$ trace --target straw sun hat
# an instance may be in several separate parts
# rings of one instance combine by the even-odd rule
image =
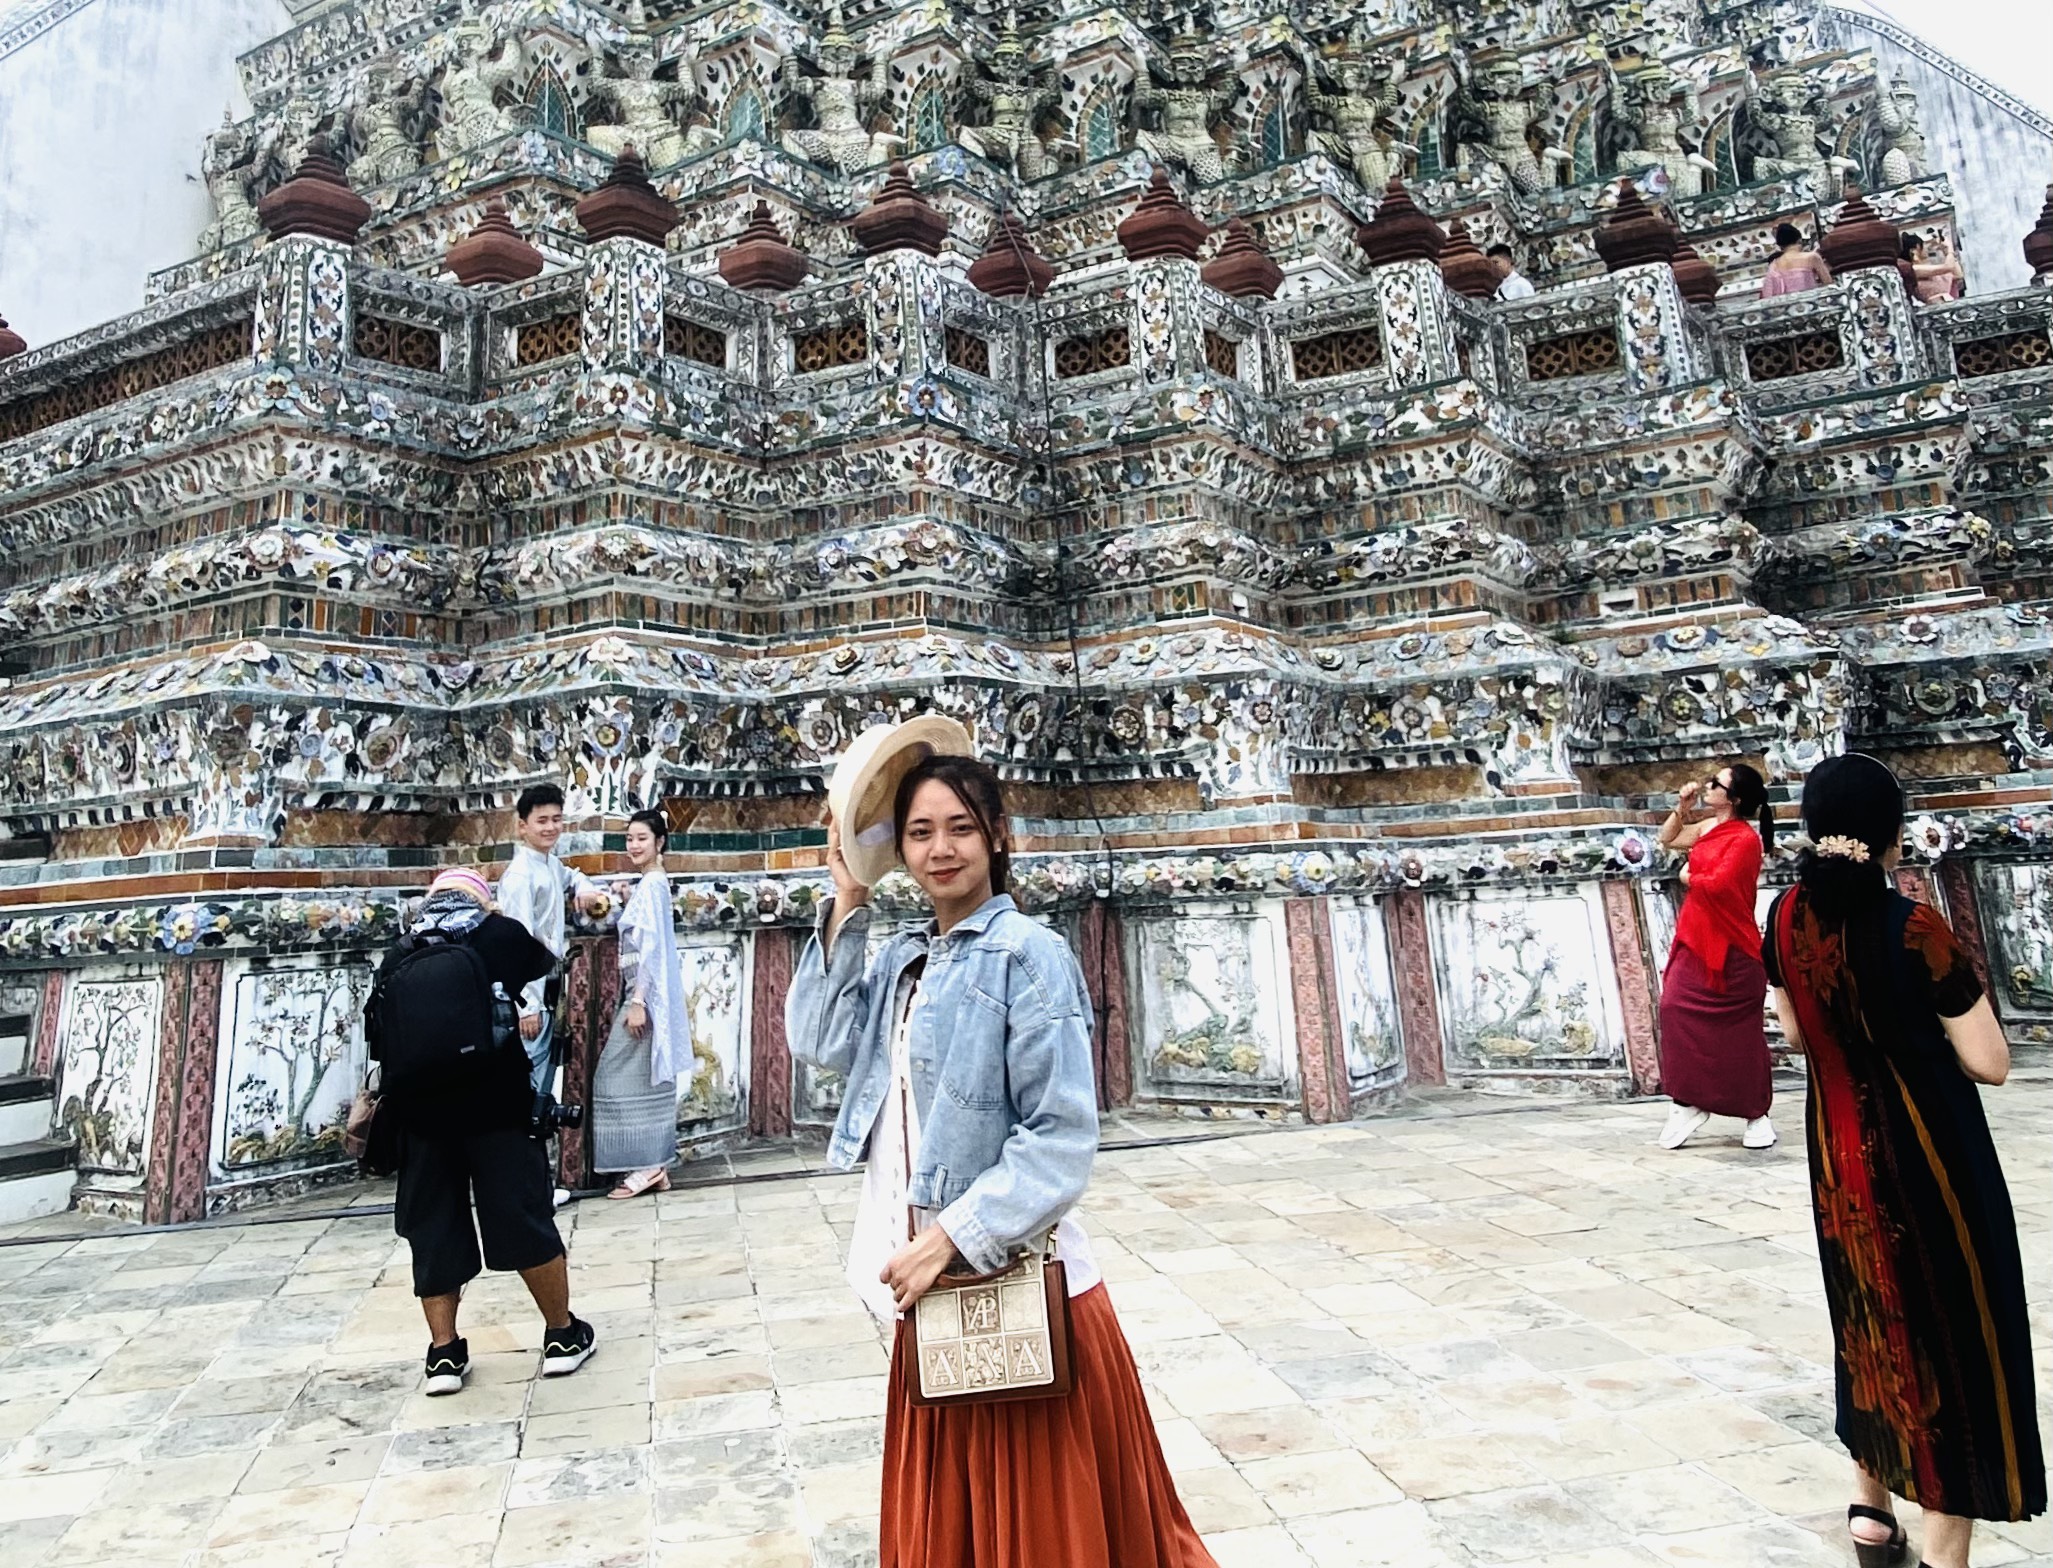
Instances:
[[[841,833],[843,854],[851,874],[865,886],[873,886],[902,861],[895,843],[894,803],[900,782],[913,767],[932,755],[974,755],[970,735],[959,721],[935,715],[924,715],[893,725],[870,728],[857,737],[841,758],[829,783],[828,802]]]

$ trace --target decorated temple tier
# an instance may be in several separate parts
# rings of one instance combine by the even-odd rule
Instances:
[[[254,114],[208,139],[203,255],[157,274],[144,308],[67,342],[0,345],[0,1082],[48,1111],[28,1201],[181,1219],[346,1175],[337,1120],[358,1076],[368,967],[436,866],[503,860],[510,799],[541,778],[570,788],[573,859],[602,872],[631,809],[667,810],[697,1064],[677,1106],[683,1144],[824,1126],[839,1086],[794,1068],[779,1031],[790,964],[823,889],[820,783],[862,729],[919,710],[959,716],[1016,793],[1022,902],[1072,938],[1095,993],[1106,1103],[1332,1121],[1443,1080],[1620,1093],[1659,1087],[1655,1010],[1676,899],[1651,831],[1679,786],[1739,757],[1764,767],[1785,805],[1817,759],[1854,745],[1887,755],[1917,797],[1906,887],[1946,907],[2020,1041],[2053,1031],[2053,694],[2048,694],[2053,294],[2021,288],[1926,305],[1897,266],[1902,232],[1956,247],[1956,191],[1917,151],[1914,111],[1861,54],[1823,49],[1790,5],[1477,6],[1444,29],[1411,4],[1269,22],[1095,13],[996,26],[945,6],[806,18],[771,4],[657,21],[558,1],[473,13],[425,0],[332,5],[241,63]],[[608,931],[580,928],[567,978],[571,1083],[581,1082],[616,1002]],[[1831,258],[1829,286],[1756,297],[1781,222]],[[1538,291],[1499,299],[1501,243]],[[884,886],[885,924],[919,918],[907,886]],[[2024,252],[2053,273],[2053,216]]]

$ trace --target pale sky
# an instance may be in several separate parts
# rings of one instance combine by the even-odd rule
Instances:
[[[1838,0],[1849,9],[1873,11],[1922,37],[1960,62],[2044,113],[2053,114],[2053,0]]]

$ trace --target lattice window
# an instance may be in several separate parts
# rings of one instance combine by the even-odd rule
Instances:
[[[1823,331],[1785,338],[1749,343],[1745,349],[1749,379],[1757,383],[1766,382],[1840,368],[1844,365],[1843,348],[1837,331]]]
[[[2044,366],[2053,358],[2053,341],[2043,329],[1955,342],[1953,348],[1956,370],[1960,376],[1970,378]]]
[[[1239,374],[1239,344],[1219,332],[1207,329],[1203,334],[1203,345],[1206,362],[1215,373],[1224,377],[1237,379]]]
[[[1055,350],[1055,373],[1060,378],[1068,379],[1121,368],[1131,363],[1130,332],[1121,325],[1090,335],[1068,338],[1057,343]]]
[[[945,329],[944,341],[946,362],[950,365],[981,377],[989,378],[991,374],[991,357],[989,344],[987,340],[961,327],[950,326]]]
[[[663,341],[665,355],[684,358],[720,369],[727,368],[728,334],[706,325],[677,315],[666,315],[664,319]]]
[[[399,320],[367,314],[356,316],[353,334],[353,351],[358,357],[390,364],[413,371],[439,373],[443,367],[443,334],[434,329]]]
[[[582,344],[582,319],[578,313],[568,313],[525,324],[517,328],[515,363],[518,369],[581,353]]]
[[[853,320],[793,335],[794,367],[799,374],[810,374],[860,364],[867,361],[870,353],[866,322]]]
[[[1562,335],[1533,342],[1526,349],[1527,375],[1530,381],[1536,382],[1606,373],[1618,370],[1622,362],[1615,330],[1605,328]]]
[[[63,421],[133,398],[200,374],[252,359],[253,323],[245,318],[198,333],[176,344],[128,360],[55,389],[0,405],[0,441],[12,440]]]
[[[1294,378],[1301,382],[1355,373],[1377,368],[1383,364],[1383,349],[1379,330],[1373,326],[1364,326],[1291,341],[1290,346]]]

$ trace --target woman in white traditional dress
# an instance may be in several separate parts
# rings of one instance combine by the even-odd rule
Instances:
[[[668,886],[661,860],[667,841],[667,822],[658,810],[635,813],[625,834],[629,866],[641,874],[618,925],[622,1001],[594,1073],[592,1095],[594,1166],[600,1173],[621,1173],[608,1198],[625,1199],[669,1188],[667,1168],[675,1156],[677,1137],[677,1079],[682,1068],[692,1061],[690,1026]]]

